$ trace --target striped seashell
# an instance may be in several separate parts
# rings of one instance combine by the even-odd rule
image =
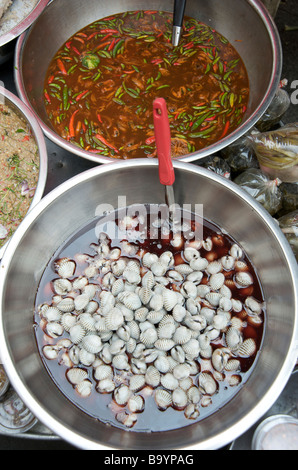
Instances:
[[[185,361],[185,353],[180,345],[177,345],[173,347],[170,352],[172,358],[176,361],[177,365],[180,363],[184,363]],[[172,369],[174,368],[176,364],[175,364]]]
[[[130,367],[128,361],[128,357],[125,352],[124,354],[120,354],[116,355],[112,358],[112,364],[116,369],[123,370],[129,370]]]
[[[179,387],[180,387],[185,391],[187,392],[193,385],[193,381],[191,377],[189,376],[183,379],[179,380]]]
[[[114,261],[119,259],[121,255],[121,250],[118,248],[113,248],[109,253],[109,259],[110,259]]]
[[[149,305],[149,307],[153,310],[154,310],[158,311],[162,309],[164,305],[163,295],[154,293],[150,300]]]
[[[194,271],[188,275],[187,276],[187,280],[192,282],[193,283],[197,286],[199,285],[203,277],[203,272],[201,271]]]
[[[221,297],[219,301],[219,308],[224,311],[227,312],[231,311],[233,306],[232,301],[232,300],[227,297]]]
[[[76,311],[81,311],[85,309],[89,303],[90,300],[88,295],[86,294],[82,294],[75,297],[74,302],[74,306]]]
[[[189,403],[186,407],[184,411],[184,416],[185,414],[186,419],[193,419],[193,420],[197,419],[200,415],[199,407],[196,405],[192,403]]]
[[[129,414],[124,411],[121,411],[116,414],[116,420],[122,424],[127,428],[132,428],[135,424],[137,420],[137,416],[135,413],[131,413]]]
[[[175,326],[175,321],[172,315],[167,313],[165,313],[165,314],[160,322],[159,326],[161,326],[167,323],[173,323]]]
[[[116,388],[113,393],[113,397],[117,404],[121,406],[125,405],[129,402],[128,401],[132,395],[132,392],[126,384],[122,384]]]
[[[104,289],[105,288],[110,289],[114,282],[115,282],[116,278],[112,272],[107,272],[102,278],[101,283]]]
[[[135,413],[143,411],[145,406],[145,399],[140,395],[133,395],[133,396],[129,398],[127,405],[129,410],[133,413]]]
[[[87,277],[83,276],[79,276],[79,277],[73,280],[72,286],[74,290],[81,290],[88,284],[88,280]]]
[[[226,329],[230,322],[230,317],[229,315],[225,315],[225,312],[221,313],[219,313],[214,316],[212,325],[216,330],[223,331]]]
[[[210,275],[219,273],[223,270],[222,265],[220,261],[216,260],[209,263],[207,268],[206,269],[206,270]]]
[[[208,239],[202,241],[202,247],[207,251],[211,251],[213,246],[213,243],[211,237],[206,238]]]
[[[66,279],[71,277],[74,275],[76,267],[76,263],[72,260],[68,258],[60,258],[62,259],[58,259],[55,263],[55,269],[57,273],[61,278],[65,278]]]
[[[190,261],[190,267],[195,271],[205,271],[209,264],[209,261],[205,258],[198,258]]]
[[[216,291],[220,289],[224,284],[225,280],[225,276],[221,273],[215,273],[217,274],[212,274],[209,279],[209,284],[212,290]]]
[[[168,358],[165,356],[160,356],[154,361],[154,365],[159,372],[164,374],[165,373],[169,372],[170,368],[170,364]]]
[[[207,322],[205,318],[200,314],[196,315],[191,315],[188,313],[184,319],[183,322],[187,327],[195,332],[199,332],[206,328],[207,324]]]
[[[233,327],[239,330],[243,330],[242,329],[245,325],[245,324],[242,319],[236,316],[235,316],[231,318],[231,327]]]
[[[158,350],[163,351],[168,351],[173,347],[175,346],[175,342],[172,339],[168,338],[159,338],[154,344],[154,345]]]
[[[136,320],[140,322],[144,322],[147,318],[148,312],[149,314],[149,309],[146,307],[142,307],[135,311],[135,315],[134,316],[135,320]]]
[[[182,363],[184,364],[179,364],[174,367],[173,372],[172,372],[174,377],[180,381],[181,380],[186,378],[190,376],[190,366],[186,363]]]
[[[198,387],[194,385],[193,386],[189,388],[187,392],[187,396],[189,401],[194,404],[198,404],[201,398],[201,393]]]
[[[173,391],[174,390],[179,386],[179,384],[178,379],[171,373],[169,372],[163,375],[162,375],[160,380],[161,382],[161,384],[165,389]]]
[[[79,362],[83,365],[87,367],[90,367],[93,363],[95,360],[95,354],[87,351],[83,348],[81,348],[79,354]]]
[[[239,286],[243,287],[247,287],[253,284],[253,278],[251,274],[247,272],[239,271],[241,272],[237,272],[235,276],[235,280]]]
[[[90,331],[94,331],[96,330],[95,325],[96,322],[94,318],[91,314],[85,313],[81,313],[78,318],[78,322],[82,325],[85,330]]]
[[[93,314],[98,310],[99,306],[98,302],[94,300],[90,300],[90,301],[85,309],[85,313]]]
[[[182,305],[180,304],[176,304],[173,309],[172,314],[173,317],[176,322],[182,322],[185,317],[186,313],[186,308]]]
[[[45,329],[46,334],[52,338],[56,338],[62,336],[64,329],[62,325],[58,322],[51,321],[53,322],[48,322],[46,326],[46,331]]]
[[[116,335],[114,336],[110,342],[110,351],[112,355],[121,354],[125,352],[125,346],[126,348],[125,341]]]
[[[147,287],[142,287],[138,290],[138,294],[141,301],[144,305],[147,305],[149,302],[153,294],[153,291]]]
[[[61,295],[65,295],[72,290],[72,283],[67,279],[60,278],[53,281],[53,288],[56,294]]]
[[[53,345],[45,345],[42,349],[43,355],[49,360],[54,360],[58,358],[59,351],[57,347]]]
[[[228,361],[230,357],[230,350],[227,348],[217,348],[212,354],[212,364],[215,370],[219,372],[222,372],[225,368]]]
[[[157,324],[161,321],[165,314],[165,310],[163,309],[162,309],[158,311],[154,310],[151,310],[147,315],[146,320],[153,324]]]
[[[243,338],[241,333],[238,329],[234,327],[230,327],[227,331],[225,335],[225,338],[227,346],[232,350],[230,351],[235,351],[240,347],[243,342]]]
[[[62,317],[62,313],[61,312],[57,307],[53,306],[43,310],[43,317],[49,322],[55,321],[59,322],[60,321]]]
[[[146,377],[142,374],[131,375],[129,382],[129,387],[131,391],[136,392],[141,390],[145,385],[146,383],[145,378]]]
[[[93,386],[91,381],[89,380],[83,380],[83,381],[76,385],[75,388],[76,392],[83,398],[87,398],[91,395]]]
[[[162,263],[159,261],[157,261],[153,263],[150,268],[154,276],[164,276],[167,270],[167,266],[166,266]]]
[[[187,298],[188,297],[196,298],[197,294],[197,287],[193,282],[189,281],[185,281],[182,285],[180,291],[180,292],[183,296]]]
[[[137,344],[135,339],[130,337],[126,342],[125,345],[126,343],[126,352],[130,354],[132,354],[134,351],[136,347],[136,343]]]
[[[175,266],[175,270],[179,273],[183,275],[187,275],[191,273],[194,269],[188,264],[183,263]]]
[[[206,320],[208,325],[212,324],[214,316],[215,316],[215,310],[212,309],[208,307],[202,307],[200,313]]]
[[[116,279],[112,286],[111,290],[111,294],[112,292],[113,296],[117,296],[119,293],[124,291],[125,284],[124,283],[123,279]]]
[[[102,307],[108,306],[110,307],[115,305],[115,298],[111,292],[110,291],[102,290],[99,295],[100,305]]]
[[[221,261],[222,266],[225,271],[231,271],[233,268],[234,270],[235,263],[235,259],[234,257],[230,255],[225,255],[227,256],[223,256],[220,261]]]
[[[115,276],[121,276],[123,273],[126,267],[126,261],[122,258],[120,258],[120,259],[111,263],[111,267],[112,271]]]
[[[246,338],[240,346],[238,350],[238,352],[239,356],[244,357],[249,357],[253,356],[256,352],[257,348],[255,340],[252,338]]]
[[[120,309],[115,307],[109,311],[105,317],[105,323],[107,330],[111,330],[114,331],[118,330],[118,328],[122,326],[124,322],[124,317]]]
[[[161,375],[160,372],[155,366],[151,365],[147,368],[145,375],[145,379],[146,383],[147,384],[155,388],[156,387],[160,384]]]
[[[140,334],[140,341],[147,347],[153,346],[158,337],[157,331],[153,327],[147,329]]]
[[[223,297],[224,298],[226,298],[230,300],[232,299],[232,293],[229,287],[224,284],[220,289],[219,292]]]
[[[103,346],[102,343],[101,338],[96,334],[91,334],[93,333],[85,335],[82,339],[82,346],[90,353],[96,354],[100,352]]]
[[[138,340],[140,336],[140,329],[138,324],[136,321],[132,320],[127,323],[127,325],[130,337],[134,338],[134,339]]]
[[[132,310],[136,310],[142,306],[142,303],[139,297],[136,293],[132,292],[122,292],[118,295],[118,299],[128,308]]]
[[[218,307],[219,305],[220,298],[222,297],[220,293],[216,292],[211,292],[207,294],[206,293],[205,299],[214,307]]]
[[[243,305],[241,301],[236,299],[231,298],[233,299],[231,299],[232,303],[232,310],[237,313],[240,313],[242,311],[243,307]]]
[[[199,375],[198,382],[200,391],[204,394],[211,395],[213,395],[217,390],[217,384],[216,382],[210,373],[206,372],[201,372]]]
[[[187,310],[191,315],[195,315],[199,313],[200,313],[201,307],[201,306],[197,299],[193,298],[188,298],[186,301],[185,305]]]
[[[66,313],[72,312],[75,308],[74,299],[70,297],[67,297],[63,299],[57,304],[57,307],[61,312]]]
[[[172,398],[173,406],[176,408],[181,410],[185,408],[188,402],[188,400],[187,395],[185,391],[179,387],[172,392]]]
[[[145,373],[147,369],[147,365],[143,358],[138,358],[132,357],[131,360],[131,369],[133,373],[138,374],[145,374]]]
[[[236,386],[241,385],[239,384],[243,381],[242,380],[241,376],[237,374],[234,374],[229,377],[228,378],[228,382],[229,386],[233,387]]]
[[[154,397],[156,404],[160,410],[164,410],[168,408],[168,407],[172,405],[172,395],[168,391],[161,389],[157,389],[155,392]]]
[[[79,363],[79,357],[80,349],[77,345],[73,345],[69,350],[69,358],[73,364],[78,365]]]
[[[182,345],[182,348],[186,355],[188,359],[196,359],[198,356],[200,351],[200,347],[198,339],[192,338],[190,340]]]
[[[77,385],[82,382],[86,379],[88,378],[88,372],[84,369],[82,368],[77,367],[69,369],[66,373],[66,376],[69,382],[73,385]]]
[[[205,296],[209,293],[211,289],[209,285],[205,284],[201,284],[197,286],[197,295],[201,298],[205,298]]]
[[[162,297],[163,297],[163,305],[165,309],[165,310],[169,311],[173,310],[173,309],[178,302],[178,297],[176,292],[172,290],[166,289],[164,289]]]
[[[157,332],[159,338],[162,339],[171,339],[176,329],[176,327],[174,323],[172,322],[169,322],[165,323],[159,324]]]
[[[79,344],[85,335],[86,334],[86,330],[80,324],[76,324],[69,329],[70,340],[75,344]]]
[[[185,326],[181,326],[177,328],[173,336],[173,339],[176,344],[182,345],[188,342],[191,338],[191,333],[189,329]]]
[[[151,271],[147,271],[142,278],[142,286],[150,290],[152,289],[155,284],[155,279],[153,274]]]
[[[158,261],[158,256],[155,254],[148,252],[143,256],[143,257],[142,261],[144,266],[149,268],[153,265],[152,264]]]
[[[169,278],[174,281],[181,282],[182,282],[184,278],[183,275],[176,270],[174,269],[170,269],[172,270],[167,271],[166,276]]]
[[[141,278],[140,274],[133,269],[129,269],[127,266],[123,273],[123,278],[128,282],[131,284],[137,285],[141,282]]]
[[[229,359],[226,365],[225,366],[225,370],[228,371],[240,371],[241,367],[241,364],[239,360],[237,359]]]
[[[110,393],[114,391],[116,387],[115,383],[114,382],[111,378],[109,378],[98,381],[96,388],[97,392],[102,393]]]
[[[262,311],[262,304],[255,299],[254,297],[248,296],[245,300],[245,302],[244,303],[248,310],[255,314],[260,315]]]

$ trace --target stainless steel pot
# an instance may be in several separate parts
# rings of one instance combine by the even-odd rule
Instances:
[[[11,29],[10,29],[0,36],[0,64],[6,62],[9,58],[13,56],[15,47],[15,40],[28,28],[29,28],[43,10],[49,1],[50,0],[39,0],[35,7],[30,11],[27,2],[26,6],[23,1],[18,0],[14,2],[13,11],[17,13],[16,17],[23,17],[23,19],[18,23],[13,20],[10,21]],[[29,14],[25,13],[29,10]]]
[[[264,113],[271,101],[279,84],[282,65],[282,54],[279,36],[275,25],[262,3],[257,0],[191,0],[187,0],[186,15],[196,18],[211,26],[224,35],[237,49],[244,61],[249,74],[250,86],[250,101],[244,122],[235,132],[208,148],[179,158],[184,161],[194,161],[216,152],[228,145],[248,131]],[[57,135],[48,119],[43,102],[43,83],[49,63],[61,45],[73,34],[85,26],[102,17],[129,10],[148,9],[148,2],[144,0],[114,0],[110,2],[103,0],[72,0],[71,4],[66,0],[54,0],[47,7],[36,22],[27,33],[21,36],[17,44],[15,62],[15,80],[19,95],[34,111],[46,135],[58,145],[84,158],[100,163],[112,162],[113,158],[88,153],[71,144]],[[150,9],[173,11],[174,0],[151,0]]]
[[[29,210],[39,202],[43,195],[47,179],[48,159],[45,139],[42,131],[33,113],[17,96],[0,86],[0,103],[6,104],[8,106],[29,125],[37,145],[39,154],[39,176],[37,186]],[[7,242],[0,250],[0,261],[7,246]]]
[[[58,389],[46,371],[39,356],[33,329],[33,307],[37,288],[44,269],[54,253],[70,235],[93,219],[99,204],[108,204],[118,208],[118,195],[126,196],[128,205],[135,203],[164,203],[164,188],[159,182],[157,161],[138,160],[121,162],[96,167],[69,180],[51,192],[30,212],[13,237],[3,257],[1,269],[3,281],[0,286],[0,350],[3,362],[13,386],[21,398],[40,420],[56,434],[81,449],[96,449],[117,448],[129,450],[138,449],[149,450],[186,448],[190,450],[201,449],[217,449],[233,441],[253,425],[270,408],[284,388],[296,363],[298,351],[298,303],[297,264],[288,243],[274,220],[255,200],[233,183],[205,169],[184,162],[175,162],[175,199],[178,204],[203,204],[205,217],[222,227],[243,246],[257,270],[263,289],[268,309],[264,338],[257,362],[246,384],[231,401],[206,419],[185,428],[161,433],[141,433],[120,430],[97,421],[75,407]]]

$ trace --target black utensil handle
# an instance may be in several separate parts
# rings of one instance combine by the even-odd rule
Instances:
[[[186,0],[175,0],[174,9],[174,21],[172,25],[181,27],[182,26],[185,10],[186,4]]]

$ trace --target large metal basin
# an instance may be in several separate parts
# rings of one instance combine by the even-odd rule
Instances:
[[[118,208],[118,195],[126,196],[128,205],[135,203],[164,203],[164,187],[160,185],[157,161],[138,160],[101,165],[78,175],[49,193],[28,215],[11,240],[3,258],[1,269],[2,281],[0,287],[0,353],[11,382],[18,394],[40,421],[62,438],[81,449],[138,449],[149,450],[186,448],[190,450],[220,448],[233,441],[258,421],[274,403],[285,386],[295,365],[298,352],[298,281],[296,260],[288,243],[274,220],[255,200],[233,183],[209,171],[187,163],[175,162],[175,195],[177,204],[203,204],[205,217],[222,227],[244,247],[257,271],[262,284],[267,305],[267,317],[263,342],[257,362],[248,380],[231,401],[210,416],[185,428],[159,433],[144,433],[120,430],[103,424],[79,410],[61,393],[49,376],[40,358],[33,330],[33,313],[36,291],[44,269],[54,253],[70,235],[93,219],[99,204],[108,204]]]
[[[211,26],[229,39],[241,55],[248,71],[250,84],[250,101],[244,121],[237,130],[217,143],[205,149],[180,158],[184,161],[194,161],[216,152],[228,145],[248,131],[267,109],[279,84],[282,65],[282,54],[279,36],[275,25],[264,6],[257,0],[191,0],[187,0],[186,15],[196,18]],[[49,4],[29,31],[20,37],[17,45],[15,63],[15,79],[18,92],[21,97],[35,112],[46,135],[58,145],[84,158],[100,163],[112,162],[113,158],[88,153],[71,144],[57,135],[48,119],[43,102],[43,85],[47,69],[52,58],[64,42],[78,30],[100,18],[113,14],[129,10],[148,9],[148,2],[144,0],[114,0],[110,2],[103,0],[87,0],[83,2],[79,0],[55,0]],[[173,11],[174,0],[151,0],[149,7],[153,10]]]

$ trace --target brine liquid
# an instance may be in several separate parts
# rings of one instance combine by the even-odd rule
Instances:
[[[121,407],[114,402],[112,393],[98,393],[95,388],[96,382],[93,376],[92,367],[81,366],[89,372],[89,378],[93,384],[93,389],[89,398],[83,398],[76,392],[75,388],[66,378],[67,367],[56,360],[49,360],[44,357],[42,350],[45,345],[54,344],[62,338],[52,339],[46,333],[45,324],[40,315],[40,306],[46,304],[50,305],[54,304],[53,280],[58,278],[54,262],[65,257],[76,260],[76,271],[71,280],[83,275],[88,263],[82,261],[82,254],[88,255],[89,262],[95,256],[94,245],[99,243],[95,234],[115,234],[115,228],[125,212],[125,208],[112,216],[110,222],[95,220],[68,239],[53,255],[42,276],[36,296],[34,321],[37,345],[45,367],[61,392],[75,405],[88,414],[104,423],[125,429],[128,428],[115,418],[120,409],[127,410],[125,406]],[[183,410],[178,410],[171,406],[162,412],[157,406],[153,396],[154,388],[146,386],[136,393],[145,397],[145,409],[138,414],[138,418],[132,429],[141,432],[154,432],[180,428],[202,419],[218,410],[234,396],[243,385],[252,371],[262,339],[264,324],[264,308],[261,315],[262,321],[261,326],[253,326],[247,321],[245,309],[238,313],[231,312],[231,318],[237,317],[243,321],[242,338],[253,338],[257,346],[256,352],[250,357],[237,357],[241,364],[241,370],[236,372],[224,371],[222,378],[217,380],[217,391],[211,396],[206,396],[205,405],[199,407],[199,416],[194,420],[186,418]],[[139,232],[139,224],[129,230],[130,238],[110,239],[110,248],[119,247],[126,258],[136,260],[142,264],[142,258],[145,252],[155,253],[159,256],[166,251],[172,252],[175,259],[175,265],[185,263],[183,252],[186,244],[191,244],[193,240],[182,238],[182,244],[173,243],[174,237],[171,231],[168,237],[161,236],[160,220],[151,220],[148,215],[147,233]],[[201,256],[211,261],[218,260],[228,254],[235,241],[214,224],[206,220],[200,220],[189,213],[188,225],[193,232],[200,223],[203,230],[203,239],[212,241],[212,250],[200,247]],[[253,284],[246,288],[233,288],[234,270],[225,272],[226,282],[230,287],[234,298],[243,301],[248,296],[252,296],[263,305],[264,300],[261,286],[256,271],[245,253],[240,259],[247,264],[247,268],[253,279]],[[201,358],[199,354],[195,361],[198,367],[198,373],[192,377],[193,383],[197,386],[199,374],[204,371],[214,372],[208,359]],[[226,346],[224,332],[211,342],[213,349]],[[103,275],[100,273],[89,282],[98,285],[98,292],[101,292]],[[239,385],[230,387],[228,380],[235,374],[240,378]],[[200,284],[207,284],[209,276],[205,272]],[[62,337],[68,338],[69,334],[65,332]],[[120,377],[123,371],[115,371]],[[174,283],[167,288],[176,288]],[[98,294],[93,298],[99,302]]]

